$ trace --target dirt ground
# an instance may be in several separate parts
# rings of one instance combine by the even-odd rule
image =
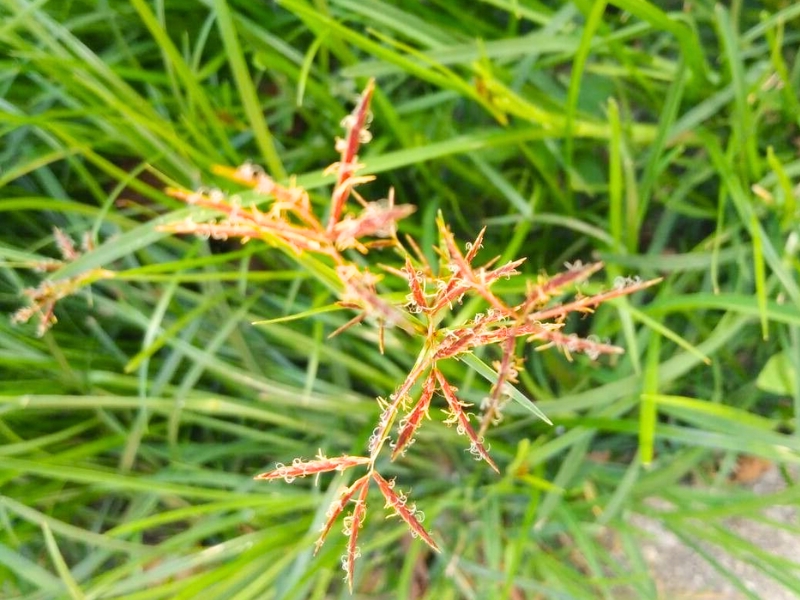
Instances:
[[[650,539],[643,544],[642,552],[658,584],[659,599],[667,600],[737,600],[748,597],[738,590],[703,558],[655,520],[636,515],[630,521],[650,534]],[[733,518],[726,521],[730,531],[752,542],[765,551],[785,558],[800,563],[800,534],[790,532],[751,520]],[[748,563],[735,559],[717,547],[709,546],[705,549],[725,568],[737,575],[746,588],[762,600],[799,600],[796,595]],[[770,468],[747,486],[759,494],[767,494],[776,492],[786,487],[777,468]],[[798,507],[788,506],[774,506],[764,510],[763,517],[798,526],[800,517]]]

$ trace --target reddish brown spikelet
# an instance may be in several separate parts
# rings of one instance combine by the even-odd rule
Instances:
[[[378,486],[386,501],[386,508],[393,508],[396,514],[407,524],[414,534],[422,539],[436,552],[440,551],[438,546],[427,531],[424,528],[418,518],[419,513],[414,506],[408,506],[406,497],[394,491],[393,484],[387,481],[377,472],[373,472],[372,477],[377,482]]]
[[[455,396],[455,389],[451,387],[443,375],[438,369],[434,369],[439,386],[458,425],[459,433],[465,434],[471,441],[470,453],[475,453],[482,458],[498,473],[500,472],[497,466],[489,455],[481,440],[469,423],[469,416],[464,410],[464,404]]]
[[[486,230],[486,225],[480,231],[474,242],[468,245],[468,251],[465,257],[465,261],[470,264],[475,257],[478,251],[482,248],[482,244],[483,240]]]
[[[346,578],[350,592],[352,593],[354,576],[355,562],[360,555],[360,550],[357,545],[358,533],[363,524],[366,512],[366,498],[368,489],[368,485],[362,485],[353,510],[351,515],[345,519],[345,532],[349,537],[347,547],[347,551],[343,565],[346,572]]]
[[[516,383],[517,375],[517,371],[514,352],[515,346],[515,337],[509,336],[505,341],[503,345],[503,356],[496,369],[498,377],[492,388],[489,399],[489,403],[484,412],[478,432],[479,437],[483,436],[491,423],[500,416],[500,400],[506,383]]]
[[[379,403],[384,407],[379,420],[378,424],[369,440],[369,448],[372,458],[376,458],[388,437],[397,414],[399,405],[402,403],[402,398],[398,397],[388,403],[384,403],[382,399],[378,398]]]
[[[489,271],[482,270],[483,275],[479,277],[479,283],[483,286],[488,286],[502,278],[509,278],[519,274],[516,268],[525,262],[526,258],[521,258],[509,262],[493,270]]]
[[[437,350],[435,357],[438,360],[455,357],[459,354],[467,351],[476,345],[475,342],[476,335],[474,330],[470,327],[463,327],[452,331],[450,335],[441,343]]]
[[[414,267],[408,254],[405,258],[404,276],[406,277],[411,293],[408,299],[410,305],[415,307],[414,312],[428,310],[427,302],[417,274],[417,271]]]
[[[557,292],[567,286],[586,279],[603,268],[604,264],[601,262],[592,263],[585,265],[578,260],[574,263],[566,265],[567,270],[548,279],[546,283],[542,286],[544,293],[549,296]]]
[[[556,347],[562,351],[568,360],[572,360],[571,353],[581,352],[586,354],[591,358],[595,358],[602,354],[623,354],[624,350],[620,347],[600,342],[592,338],[581,338],[574,334],[564,334],[558,331],[552,331],[537,337],[548,340],[545,344],[536,348],[537,351],[542,351],[552,347]]]
[[[374,459],[380,451],[389,434],[391,428],[400,406],[404,405],[408,396],[409,392],[415,383],[422,375],[428,367],[430,363],[430,358],[419,362],[411,371],[402,385],[390,396],[389,401],[385,406],[380,418],[379,423],[369,441],[369,447],[371,455]]]
[[[444,223],[440,215],[439,222],[439,229],[441,238],[444,243],[448,257],[451,262],[453,270],[461,277],[467,280],[474,279],[471,266],[459,249],[456,243],[453,235],[449,228]],[[471,250],[475,249],[474,246]]]
[[[429,359],[421,361],[411,370],[403,383],[395,392],[392,397],[401,402],[405,396],[408,395],[415,382],[420,378],[430,363]]]
[[[348,182],[358,168],[355,161],[358,149],[366,138],[364,133],[366,129],[368,110],[374,88],[374,80],[370,80],[367,85],[354,111],[345,119],[346,127],[346,136],[341,147],[341,159],[338,165],[338,175],[331,202],[331,211],[327,229],[329,233],[333,233],[334,228],[340,219],[344,205],[350,193],[351,187]]]
[[[355,217],[347,216],[334,226],[335,242],[338,249],[345,249],[354,247],[363,253],[367,253],[368,247],[358,241],[361,237],[372,236],[391,239],[386,243],[393,246],[396,233],[396,223],[412,214],[417,208],[412,205],[395,205],[393,190],[390,190],[389,198],[385,201],[381,201],[366,203],[361,213]]]
[[[574,301],[538,311],[527,316],[529,320],[543,321],[564,316],[571,312],[590,312],[599,305],[614,298],[640,291],[661,282],[661,278],[645,281],[641,281],[634,279],[619,278],[620,280],[613,289],[595,295],[582,297]]]
[[[431,372],[423,385],[422,393],[416,405],[405,419],[405,423],[401,428],[390,459],[394,460],[401,455],[413,439],[415,433],[421,423],[423,418],[428,415],[428,409],[435,390],[436,381],[433,372]]]
[[[303,477],[331,471],[343,471],[354,466],[366,464],[370,462],[370,458],[344,455],[339,457],[329,458],[319,454],[318,460],[304,461],[298,458],[293,461],[291,465],[278,465],[274,470],[256,475],[253,479],[260,480],[270,480],[283,479],[289,482],[293,481],[296,477]]]
[[[469,290],[470,285],[457,277],[451,277],[446,286],[441,288],[429,310],[430,313],[435,314],[445,308],[450,306],[454,302],[460,302],[462,296]]]
[[[337,500],[333,502],[328,511],[327,516],[328,517],[315,544],[314,554],[317,553],[323,544],[334,523],[345,507],[355,494],[368,485],[370,478],[369,473],[360,478],[350,486],[343,490]]]

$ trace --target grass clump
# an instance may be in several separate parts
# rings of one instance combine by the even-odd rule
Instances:
[[[754,593],[709,550],[722,547],[789,592],[799,593],[796,563],[765,552],[726,526],[731,515],[789,533],[793,525],[761,515],[765,506],[796,503],[800,393],[791,372],[800,370],[796,184],[797,6],[775,2],[759,13],[743,2],[727,8],[700,1],[684,12],[648,2],[569,4],[482,2],[458,7],[446,2],[282,2],[277,6],[230,3],[40,3],[0,0],[3,72],[0,99],[3,296],[7,312],[39,323],[0,323],[2,469],[0,596],[322,598],[348,593],[340,578],[340,547],[313,544],[346,511],[345,569],[356,597],[657,597],[663,582],[648,569],[638,515],[655,519],[708,560],[723,584],[747,597]],[[786,489],[762,498],[741,487],[742,465],[757,461],[780,469]],[[403,528],[380,525],[364,504],[372,494],[442,553],[407,543]],[[460,426],[476,453],[501,473],[467,467],[457,430],[420,425],[425,415]],[[264,485],[252,476],[283,460],[264,479],[346,470],[332,481]],[[353,103],[337,166],[325,171],[342,116]],[[424,528],[392,483],[394,476],[427,512]],[[369,100],[375,115],[368,146],[364,128]],[[481,421],[467,421],[468,404],[483,408]],[[626,293],[662,277],[645,295]],[[367,561],[354,570],[359,545]],[[550,344],[568,352],[533,351]],[[578,282],[575,299],[561,293]]]

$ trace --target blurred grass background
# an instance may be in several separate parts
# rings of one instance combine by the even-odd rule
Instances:
[[[617,276],[666,277],[656,289],[609,305],[571,328],[612,340],[628,350],[618,361],[567,360],[557,352],[529,353],[521,387],[556,424],[552,428],[513,408],[488,437],[502,477],[467,458],[462,440],[438,424],[429,425],[395,472],[403,489],[411,488],[444,552],[436,557],[375,507],[361,537],[365,555],[356,571],[356,598],[656,598],[660,588],[638,547],[647,534],[632,524],[631,514],[650,515],[699,551],[719,545],[799,595],[800,568],[725,530],[729,516],[764,521],[763,507],[800,502],[792,468],[800,461],[800,318],[798,176],[800,172],[800,5],[787,0],[712,2],[482,0],[478,2],[345,0],[250,2],[239,0],[0,0],[0,302],[8,315],[25,304],[22,289],[104,265],[117,275],[58,303],[56,327],[39,339],[33,326],[0,321],[0,596],[7,598],[346,598],[337,533],[313,559],[312,543],[339,481],[256,484],[251,477],[278,462],[317,452],[361,454],[379,413],[373,397],[392,392],[413,358],[397,335],[381,357],[368,327],[326,340],[350,315],[319,310],[334,302],[328,290],[295,263],[262,245],[170,237],[154,225],[185,210],[161,191],[166,184],[232,186],[211,176],[210,166],[254,160],[280,179],[294,174],[323,209],[331,184],[321,170],[335,159],[333,140],[367,78],[377,78],[372,141],[360,155],[379,179],[361,192],[377,199],[394,185],[398,201],[419,207],[402,229],[430,247],[439,209],[464,241],[489,225],[483,256],[527,256],[527,273],[558,272],[566,261],[602,259],[608,266],[596,282],[610,287]],[[42,276],[26,267],[56,254],[53,225],[78,238],[88,232],[96,247],[56,273]],[[786,490],[758,499],[736,481],[742,457],[780,467]],[[479,400],[488,385],[462,365],[451,365],[465,399]],[[706,553],[708,560],[745,598],[759,596]],[[264,326],[250,323],[305,311],[314,317]],[[798,524],[769,521],[771,527],[797,532]]]

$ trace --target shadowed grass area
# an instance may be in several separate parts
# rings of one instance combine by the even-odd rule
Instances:
[[[414,363],[402,334],[388,331],[384,356],[368,324],[327,339],[353,315],[337,308],[324,271],[256,241],[246,243],[173,236],[158,227],[196,214],[163,192],[164,187],[237,187],[212,173],[212,166],[255,161],[280,181],[294,175],[321,213],[335,181],[322,170],[337,157],[332,143],[367,79],[375,77],[371,143],[359,154],[365,171],[379,178],[358,190],[373,200],[394,186],[397,200],[418,208],[401,226],[434,262],[439,210],[463,242],[488,225],[482,257],[528,258],[520,268],[530,276],[562,271],[566,262],[602,260],[607,267],[583,293],[612,287],[617,277],[665,278],[645,293],[612,301],[587,318],[568,320],[567,330],[612,341],[626,349],[624,356],[601,359],[528,351],[518,387],[555,423],[550,427],[513,402],[486,438],[501,475],[472,460],[437,408],[406,458],[386,467],[423,509],[442,553],[434,555],[396,522],[368,513],[353,587],[356,598],[656,598],[660,584],[649,574],[632,514],[655,516],[690,546],[724,548],[799,595],[800,568],[723,529],[727,517],[758,520],[765,505],[797,504],[800,490],[792,475],[800,459],[800,285],[798,183],[800,7],[791,2],[653,3],[642,0],[573,3],[493,0],[480,2],[343,0],[254,3],[227,0],[0,1],[0,301],[8,316],[27,304],[22,290],[74,276],[79,288],[55,307],[58,324],[38,338],[35,324],[0,323],[0,596],[12,598],[349,598],[340,564],[345,539],[336,532],[312,559],[313,543],[341,484],[353,482],[338,475],[291,484],[252,481],[254,475],[297,456],[361,454],[381,411],[374,398],[391,394]],[[756,457],[783,469],[787,490],[759,499],[734,481],[740,457]],[[463,399],[478,403],[491,387],[470,364],[441,365]],[[30,268],[59,257],[53,227],[86,244],[79,257],[44,274]],[[721,575],[746,598],[758,596],[709,555]],[[457,323],[485,308],[477,301],[454,306]],[[496,288],[512,296],[526,291],[512,280]],[[488,364],[501,356],[488,350],[476,357]]]

